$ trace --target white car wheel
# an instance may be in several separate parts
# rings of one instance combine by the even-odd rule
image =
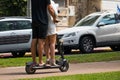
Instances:
[[[88,36],[84,37],[80,40],[79,46],[80,44],[79,48],[81,52],[86,53],[91,53],[92,52],[95,45],[94,46],[94,41],[92,37]]]

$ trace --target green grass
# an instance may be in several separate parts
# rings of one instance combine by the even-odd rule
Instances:
[[[108,61],[116,60],[120,60],[120,52],[107,52],[103,53],[99,53],[89,54],[84,54],[76,55],[66,56],[66,57],[70,62],[71,63],[80,63],[91,62],[95,62]]]
[[[27,79],[19,79],[22,80],[120,80],[120,71],[116,72],[112,72],[102,73],[86,74],[69,75],[65,76],[58,76],[42,78],[37,78],[31,79],[33,78]],[[65,58],[71,63],[79,63],[92,62],[96,62],[107,61],[120,60],[120,52],[102,52],[104,53],[100,53],[84,54],[79,54],[65,55]],[[32,59],[31,57],[24,56],[26,57],[16,58],[0,58],[0,67],[6,67],[25,66],[25,63],[33,60]],[[56,55],[56,59],[57,59],[61,56]],[[45,59],[45,56],[43,58],[45,62],[46,57]],[[38,61],[38,56],[37,59]]]
[[[96,62],[107,61],[120,60],[120,52],[106,52],[102,53],[98,53],[86,54],[77,54],[69,55],[65,55],[65,58],[71,63],[79,63],[92,62]],[[32,58],[30,57],[22,57],[20,58],[0,58],[0,67],[5,67],[20,66],[25,66],[25,63],[28,62],[32,61]],[[57,59],[61,56],[59,56],[57,54],[56,59]],[[43,58],[45,62],[45,55]],[[38,56],[37,59],[38,61]]]
[[[22,80],[120,80],[120,71],[116,72],[111,72],[101,73],[87,74],[80,74],[74,75],[62,76],[58,76],[52,77],[54,76],[50,77],[42,78],[37,78],[31,79],[33,78],[27,79],[19,79]]]

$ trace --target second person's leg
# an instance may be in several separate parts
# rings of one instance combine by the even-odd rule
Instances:
[[[55,62],[55,50],[56,38],[56,34],[52,35],[49,36],[50,40],[49,43],[50,41],[49,45],[50,43],[50,51],[51,61],[51,65],[54,65],[52,66],[56,65]]]

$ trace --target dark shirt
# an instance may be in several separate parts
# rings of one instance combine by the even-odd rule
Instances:
[[[51,4],[50,1],[51,0],[31,0],[32,12],[32,22],[37,23],[48,24],[48,20],[47,11],[47,5]]]

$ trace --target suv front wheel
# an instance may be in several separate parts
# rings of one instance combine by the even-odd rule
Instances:
[[[82,37],[82,39],[80,39],[79,46],[80,51],[83,53],[88,53],[93,52],[93,49],[95,45],[94,43],[95,43],[92,37],[88,36],[84,36],[86,37]]]
[[[25,54],[25,52],[12,52],[13,57],[23,57]]]
[[[114,51],[120,51],[120,46],[116,45],[117,46],[110,46],[110,48]]]

